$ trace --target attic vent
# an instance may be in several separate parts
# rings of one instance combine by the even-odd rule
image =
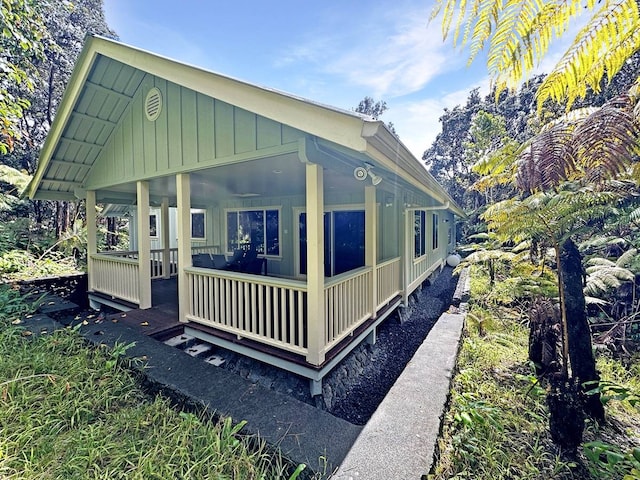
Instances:
[[[149,121],[155,121],[159,116],[161,112],[162,108],[162,96],[161,91],[156,87],[151,88],[146,96],[144,106],[146,116]]]

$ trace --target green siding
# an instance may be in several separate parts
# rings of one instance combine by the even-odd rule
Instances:
[[[85,186],[90,189],[103,188],[122,183],[190,171],[201,166],[215,166],[217,159],[246,158],[263,150],[297,142],[304,134],[300,131],[167,81],[147,74],[93,168]],[[156,122],[151,122],[146,118],[143,107],[146,94],[155,85],[162,92],[163,108]]]

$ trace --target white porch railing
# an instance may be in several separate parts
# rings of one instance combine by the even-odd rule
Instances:
[[[164,278],[163,261],[164,249],[152,249],[150,253],[151,263],[151,278],[153,279]],[[171,248],[169,251],[169,276],[177,276],[177,258],[178,248]]]
[[[306,326],[307,322],[306,301],[306,283],[297,281],[263,276],[241,274],[222,270],[195,268],[186,269],[190,303],[187,309],[186,319],[235,334],[240,338],[249,338],[288,351],[303,355],[307,353]]]
[[[99,292],[130,302],[140,304],[139,289],[139,267],[137,259],[124,256],[119,256],[111,254],[93,254],[90,259],[91,263],[90,272],[90,289]]]
[[[376,269],[377,281],[377,295],[378,309],[388,303],[393,298],[400,293],[401,289],[400,284],[401,258],[397,257],[377,265]]]
[[[411,294],[415,289],[437,269],[443,266],[444,259],[439,258],[436,250],[432,253],[429,253],[417,259],[410,261],[407,294]]]
[[[372,316],[372,268],[364,267],[331,278],[325,285],[325,352],[329,350],[358,327],[363,322]]]

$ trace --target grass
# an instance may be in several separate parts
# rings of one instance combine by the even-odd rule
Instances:
[[[203,415],[178,411],[164,397],[149,398],[122,359],[126,346],[121,345],[113,350],[89,348],[75,331],[68,329],[36,337],[24,328],[12,324],[16,316],[4,314],[0,324],[0,479],[201,479],[250,479],[295,478],[296,474],[287,471],[287,464],[256,438],[238,435],[243,423],[233,425],[230,418],[217,423]],[[5,302],[14,307],[16,302]]]
[[[640,358],[625,366],[615,359],[599,358],[599,366],[604,380],[615,382],[622,394],[607,404],[608,423],[602,426],[588,424],[583,447],[577,457],[563,457],[550,440],[544,389],[536,381],[533,369],[527,360],[528,328],[522,321],[520,312],[493,304],[473,305],[465,330],[452,387],[450,405],[445,415],[443,430],[438,445],[439,457],[429,478],[433,480],[455,479],[640,479],[640,458],[634,459],[640,452],[632,449],[640,444],[640,403],[633,403],[634,394],[640,393]],[[488,298],[481,293],[486,286],[485,280],[481,279],[472,285],[472,298]]]

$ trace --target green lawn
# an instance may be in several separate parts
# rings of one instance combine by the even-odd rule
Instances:
[[[5,479],[219,479],[261,479],[286,478],[294,472],[285,472],[285,462],[256,439],[237,435],[241,425],[233,426],[230,420],[217,423],[201,415],[178,411],[163,397],[149,398],[141,388],[135,376],[123,363],[124,346],[118,346],[114,350],[89,348],[78,334],[69,329],[37,337],[17,322],[25,310],[14,294],[2,288],[0,298],[0,478]]]

